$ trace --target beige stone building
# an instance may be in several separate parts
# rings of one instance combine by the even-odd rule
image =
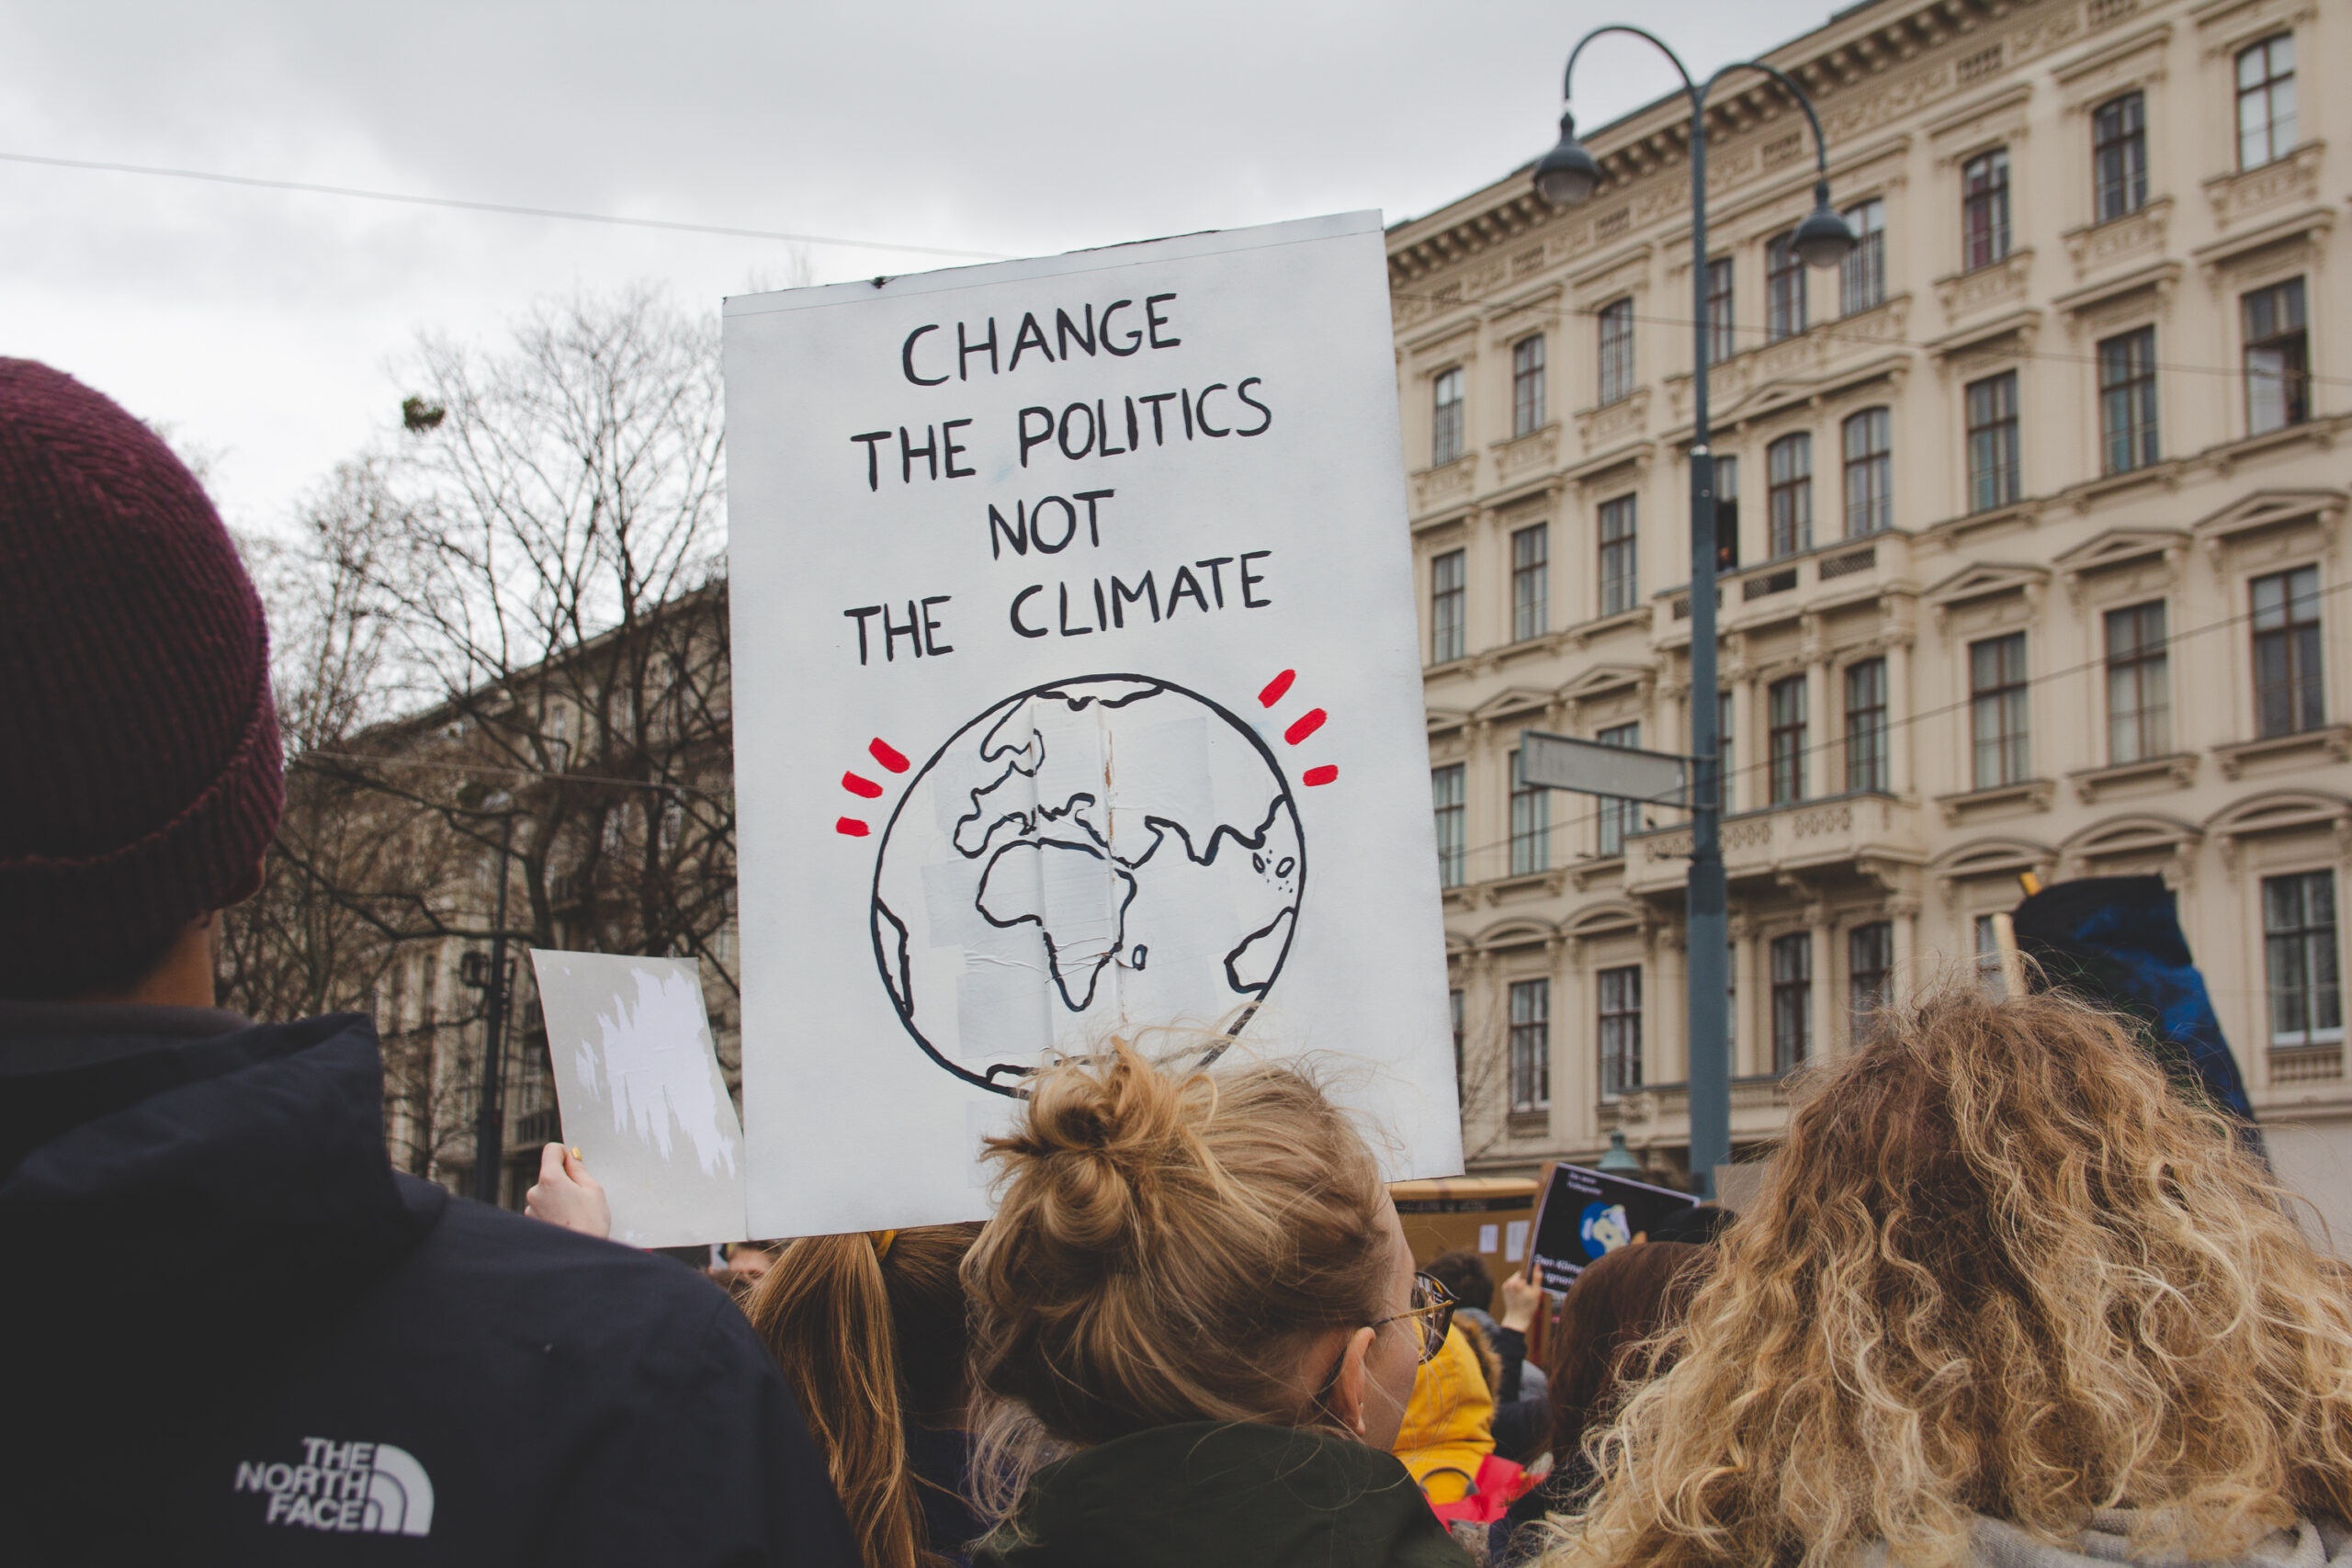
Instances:
[[[1723,836],[1732,890],[1735,1143],[1769,1137],[1785,1118],[1787,1069],[1849,1048],[1856,1003],[1980,953],[2018,878],[2156,872],[2166,879],[2280,1163],[2350,1231],[2352,1081],[2345,1075],[2338,884],[2352,841],[2352,566],[2342,552],[2352,459],[2352,304],[2337,229],[2352,179],[2352,109],[2313,79],[2352,57],[2352,6],[2335,0],[1880,0],[1852,7],[1768,57],[1807,85],[1826,129],[1833,199],[1866,238],[1841,270],[1806,272],[1781,243],[1810,206],[1814,157],[1802,116],[1770,85],[1727,83],[1709,118],[1713,451],[1726,461],[1721,656],[1733,788]],[[1659,1172],[1685,1164],[1683,879],[1689,838],[1678,814],[1514,788],[1515,738],[1527,727],[1674,751],[1687,741],[1691,312],[1687,108],[1678,96],[1586,135],[1609,179],[1583,207],[1549,210],[1520,171],[1389,234],[1396,351],[1422,613],[1431,768],[1473,1170],[1597,1155],[1615,1129]],[[1548,104],[1529,104],[1530,154],[1549,143]]]

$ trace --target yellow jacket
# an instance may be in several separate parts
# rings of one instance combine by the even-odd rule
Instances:
[[[1481,1459],[1493,1452],[1493,1400],[1477,1357],[1460,1326],[1451,1326],[1439,1354],[1419,1367],[1395,1451],[1434,1503],[1457,1501],[1472,1490]]]

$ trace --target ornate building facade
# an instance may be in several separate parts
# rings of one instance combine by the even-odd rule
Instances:
[[[1713,448],[1725,468],[1719,560],[1732,931],[1735,1144],[1767,1140],[1785,1120],[1791,1068],[1846,1050],[1872,1000],[1976,964],[2018,879],[2154,872],[2165,877],[2281,1166],[2328,1210],[2352,1166],[2352,1079],[2346,1077],[2338,902],[2352,829],[2352,584],[2343,554],[2352,419],[2352,299],[2335,248],[2352,168],[2352,109],[2312,87],[2325,59],[2352,59],[2352,6],[2310,0],[1875,0],[1768,56],[1807,85],[1826,124],[1833,197],[1864,242],[1838,271],[1804,269],[1784,240],[1810,206],[1814,153],[1801,113],[1770,84],[1728,82],[1709,112]],[[1396,355],[1421,604],[1433,793],[1472,1169],[1502,1172],[1597,1155],[1618,1130],[1655,1172],[1686,1164],[1682,892],[1689,833],[1679,813],[1519,786],[1516,737],[1530,728],[1674,752],[1686,748],[1692,351],[1687,107],[1678,96],[1586,136],[1608,178],[1584,206],[1551,210],[1520,171],[1389,233]],[[1531,152],[1548,140],[1542,105],[1530,105]]]

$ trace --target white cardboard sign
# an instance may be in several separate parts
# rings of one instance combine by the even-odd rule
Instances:
[[[1225,1032],[1244,1053],[1340,1058],[1336,1090],[1377,1126],[1392,1179],[1453,1174],[1462,1168],[1383,242],[1377,214],[1355,214],[967,269],[729,299],[725,321],[745,1098],[752,1231],[793,1235],[956,1221],[985,1213],[977,1141],[1010,1118],[1024,1075],[1050,1052],[1155,1023]]]
[[[531,953],[547,1031],[564,1140],[576,1147],[610,1201],[613,1239],[645,1248],[744,1239],[745,1152],[735,1110],[721,1075],[707,1018],[697,961],[537,950]]]

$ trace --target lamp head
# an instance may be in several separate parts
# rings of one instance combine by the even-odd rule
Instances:
[[[1792,248],[1806,265],[1818,268],[1837,267],[1855,248],[1858,242],[1848,223],[1829,206],[1827,186],[1823,183],[1815,185],[1815,209],[1799,224],[1792,236]]]
[[[1584,202],[1600,185],[1602,172],[1588,149],[1576,139],[1572,113],[1564,111],[1560,123],[1560,141],[1536,163],[1532,176],[1537,194],[1552,207],[1567,207]]]

